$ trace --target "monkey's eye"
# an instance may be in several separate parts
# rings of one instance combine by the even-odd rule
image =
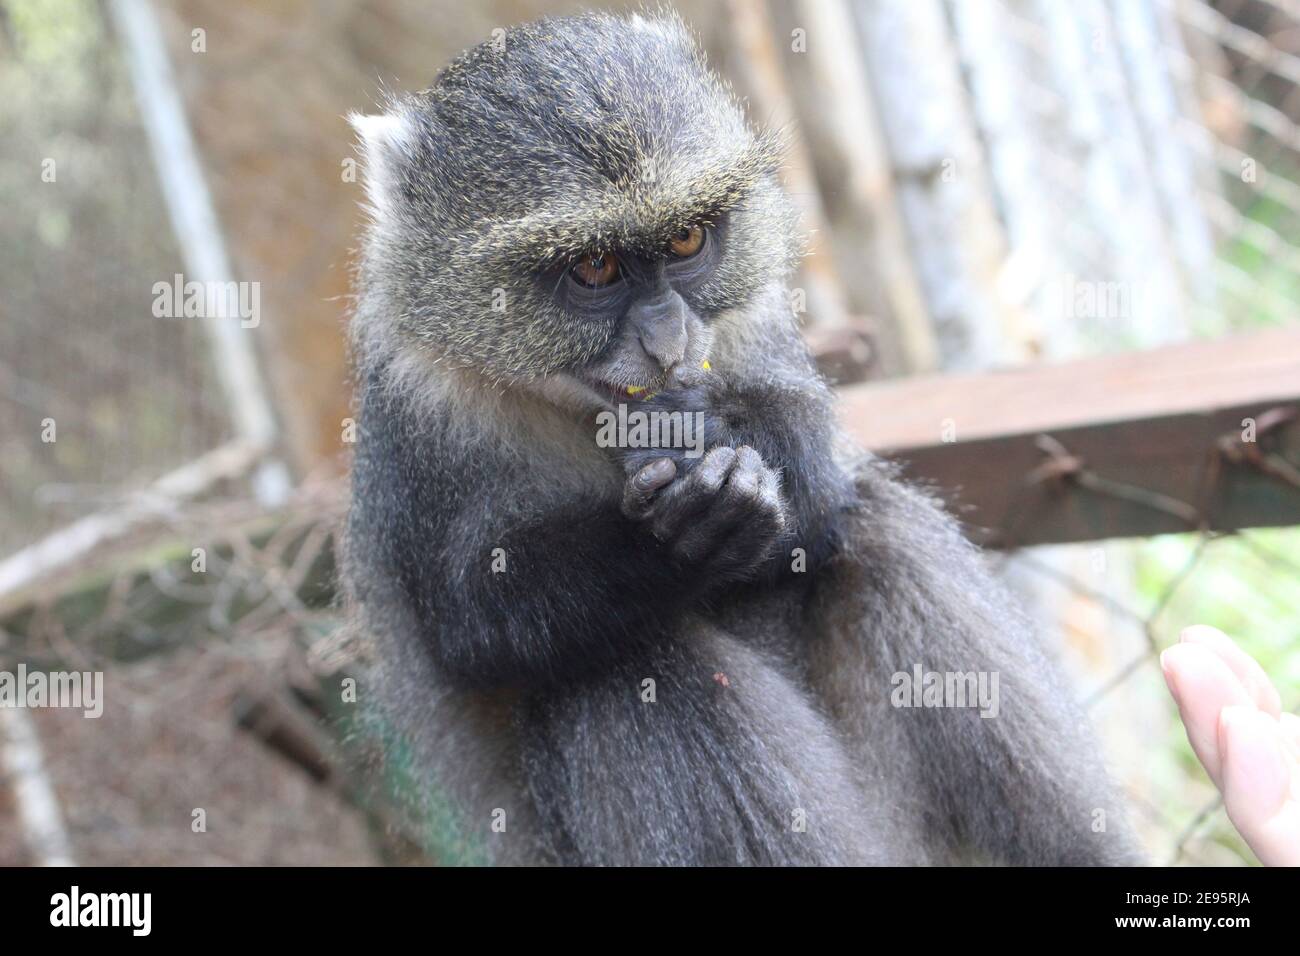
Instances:
[[[688,258],[698,253],[703,246],[706,234],[704,228],[699,225],[692,225],[681,229],[669,242],[671,253],[679,258]]]
[[[618,277],[620,272],[618,259],[613,253],[595,253],[581,260],[570,269],[571,274],[580,282],[589,287],[598,287],[608,285]]]

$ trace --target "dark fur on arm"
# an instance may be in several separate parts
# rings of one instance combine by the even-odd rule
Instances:
[[[355,501],[351,537],[371,549],[369,559],[393,577],[420,621],[428,648],[444,674],[459,686],[499,686],[572,677],[599,670],[632,647],[654,641],[702,585],[668,561],[655,540],[619,513],[616,503],[595,497],[550,503],[543,512],[535,509],[546,490],[531,486],[526,473],[486,448],[464,458],[440,432],[440,423],[422,425],[402,402],[372,389],[365,402],[361,440],[354,465]],[[504,550],[505,570],[493,574],[493,553]]]

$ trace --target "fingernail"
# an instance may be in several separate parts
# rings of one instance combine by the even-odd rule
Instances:
[[[671,478],[675,475],[675,466],[671,459],[664,458],[655,460],[641,469],[637,476],[637,484],[643,489]]]

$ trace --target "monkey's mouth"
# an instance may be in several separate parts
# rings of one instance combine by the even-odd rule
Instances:
[[[623,403],[644,401],[653,397],[661,386],[657,385],[645,386],[632,386],[613,383],[593,378],[584,378],[580,380],[605,402],[615,406]]]

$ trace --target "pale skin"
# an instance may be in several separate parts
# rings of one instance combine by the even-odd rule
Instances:
[[[1161,665],[1195,753],[1222,794],[1230,820],[1265,866],[1300,866],[1300,717],[1282,711],[1278,692],[1258,663],[1219,630],[1198,624],[1182,631],[1179,643],[1161,653]]]

